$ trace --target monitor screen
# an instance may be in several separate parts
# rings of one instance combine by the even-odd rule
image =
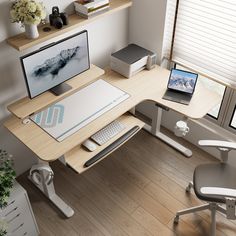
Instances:
[[[21,62],[28,91],[30,99],[52,88],[81,73],[90,68],[88,45],[88,38],[87,31],[83,31],[81,32],[49,45],[39,50],[33,52],[25,56],[21,57]]]
[[[187,93],[192,94],[194,91],[198,76],[198,74],[181,70],[176,69],[172,69],[171,72],[168,84],[168,89],[171,89]]]

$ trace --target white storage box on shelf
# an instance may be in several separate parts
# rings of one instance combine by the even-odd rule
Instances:
[[[11,192],[8,202],[8,206],[0,210],[0,219],[6,223],[7,229],[7,235],[10,236],[38,236],[39,234],[39,230],[35,219],[27,193],[21,185],[16,182],[15,182],[14,186]]]

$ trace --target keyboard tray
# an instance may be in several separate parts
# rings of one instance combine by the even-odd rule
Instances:
[[[125,125],[125,129],[123,130],[117,135],[107,142],[101,146],[98,146],[96,150],[93,152],[86,151],[81,145],[79,145],[68,152],[64,155],[66,164],[79,174],[83,173],[85,171],[102,160],[131,138],[134,135],[132,135],[121,144],[98,160],[93,164],[86,168],[84,165],[87,161],[96,155],[107,147],[118,139],[133,127],[138,126],[140,127],[140,129],[144,126],[144,122],[136,118],[130,114],[127,113],[118,118],[119,122],[120,121]]]

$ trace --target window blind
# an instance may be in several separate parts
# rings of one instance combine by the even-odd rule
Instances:
[[[179,0],[178,11],[172,53],[172,60],[182,65],[184,65],[200,73],[207,75],[215,80],[223,82],[236,88],[236,1],[228,0]],[[164,52],[166,56],[170,56],[170,51],[175,14],[176,0],[168,0],[166,20],[166,30],[164,38]]]

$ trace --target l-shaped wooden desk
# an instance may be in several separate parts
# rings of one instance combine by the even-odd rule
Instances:
[[[165,93],[169,76],[169,71],[158,66],[149,71],[143,70],[131,78],[127,79],[120,75],[110,70],[105,71],[91,64],[91,69],[87,71],[67,82],[73,89],[66,93],[57,97],[49,92],[47,92],[31,100],[28,98],[24,98],[12,104],[8,107],[9,111],[13,114],[4,124],[6,128],[20,140],[38,156],[39,162],[43,162],[46,166],[50,162],[59,159],[79,174],[88,169],[84,167],[84,163],[101,151],[134,126],[138,125],[141,129],[145,124],[127,112],[140,103],[148,100],[153,101],[159,105],[157,116],[153,118],[152,126],[148,128],[152,134],[169,143],[186,155],[191,157],[191,151],[180,145],[160,132],[161,111],[161,107],[166,107],[179,113],[186,117],[197,119],[201,118],[207,114],[207,112],[219,103],[220,97],[215,93],[202,86],[201,83],[197,83],[196,89],[189,105],[188,106],[162,99],[163,94]],[[98,78],[106,81],[131,95],[128,99],[104,114],[75,133],[61,142],[55,140],[33,122],[28,123],[23,121],[30,115],[66,97],[98,79]],[[126,124],[126,129],[107,143],[99,147],[93,152],[84,151],[80,144],[92,135],[115,119],[120,119]],[[41,182],[35,185],[68,217],[72,216],[74,212],[55,192],[53,182],[47,183],[48,176],[46,171],[40,169],[41,178]]]

